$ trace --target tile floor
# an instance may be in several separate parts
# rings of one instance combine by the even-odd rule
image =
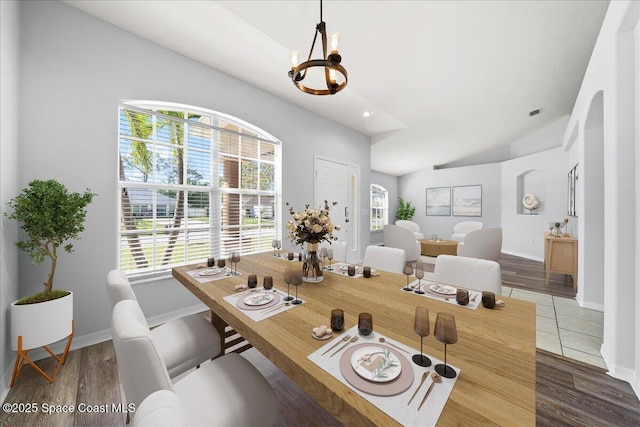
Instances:
[[[600,353],[603,337],[603,312],[581,308],[574,299],[559,297],[508,287],[503,287],[503,295],[514,298],[530,301],[536,304],[537,321],[536,326],[536,343],[539,348],[577,360],[606,369],[605,365]]]

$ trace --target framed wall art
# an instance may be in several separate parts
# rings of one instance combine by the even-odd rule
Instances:
[[[452,208],[454,216],[469,216],[478,217],[482,216],[482,185],[468,185],[466,186],[454,186],[452,190],[452,200],[453,198]]]
[[[449,187],[426,188],[426,216],[451,216],[451,188]]]

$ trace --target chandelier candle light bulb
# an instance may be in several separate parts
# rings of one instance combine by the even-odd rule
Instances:
[[[299,57],[292,52],[291,57],[292,66],[288,74],[295,86],[302,91],[314,95],[332,95],[340,91],[346,87],[348,78],[346,69],[340,64],[342,59],[338,52],[338,45],[341,38],[337,32],[331,33],[327,41],[326,23],[322,20],[322,0],[320,2],[320,21],[316,26],[315,34],[307,60],[299,64]],[[324,82],[327,88],[316,88],[305,85],[305,79],[310,68],[323,69],[325,77]],[[312,59],[314,48],[319,35],[322,46],[322,55],[321,59]],[[342,75],[339,83],[338,81],[338,74]],[[327,55],[328,46],[331,49]]]

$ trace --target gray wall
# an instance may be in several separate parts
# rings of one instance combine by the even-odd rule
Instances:
[[[413,221],[419,224],[422,233],[427,237],[435,234],[446,239],[451,237],[453,227],[456,223],[467,220],[480,221],[484,223],[484,227],[501,227],[501,169],[498,163],[456,168],[435,170],[427,169],[406,175],[399,178],[399,195],[406,201],[411,201],[416,208],[416,212]],[[426,188],[437,187],[462,186],[465,185],[482,185],[482,217],[443,216],[426,216]]]
[[[19,43],[19,2],[9,1],[0,1],[0,93],[0,160],[0,212],[5,212],[7,202],[19,192],[17,179],[18,173],[18,129]],[[10,302],[17,298],[18,291],[17,250],[13,244],[17,237],[17,224],[0,215],[0,362],[0,375],[3,379],[0,383],[0,400],[3,400],[7,392],[8,380],[6,373],[10,372],[15,354],[10,348],[9,311]]]
[[[30,2],[21,2],[22,26],[20,104],[20,141],[18,182],[20,188],[34,178],[55,178],[77,192],[87,187],[99,195],[89,207],[85,230],[74,254],[60,255],[56,279],[57,286],[75,291],[76,346],[107,339],[110,317],[104,284],[106,273],[117,266],[116,254],[118,218],[117,205],[117,108],[119,99],[138,99],[174,102],[197,106],[227,113],[252,123],[280,139],[283,145],[283,200],[298,206],[313,202],[313,158],[316,153],[331,157],[340,152],[340,159],[361,166],[361,205],[368,206],[370,174],[370,143],[369,138],[279,99],[256,88],[156,45],[58,2]],[[160,319],[165,313],[199,309],[199,302],[172,279],[137,284],[135,289],[147,317]],[[31,267],[22,253],[19,257],[18,277],[20,297],[38,291],[48,266]],[[368,217],[362,222],[360,247],[366,247],[369,241]],[[3,332],[8,327],[3,319]]]
[[[370,184],[376,184],[388,189],[389,205],[389,216],[388,220],[390,224],[395,224],[395,216],[398,206],[398,177],[378,172],[372,171]],[[370,232],[371,236],[371,244],[383,243],[383,232],[381,231]]]

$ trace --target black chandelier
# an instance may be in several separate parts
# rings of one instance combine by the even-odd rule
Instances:
[[[340,64],[341,58],[338,52],[339,34],[334,32],[330,35],[331,47],[330,55],[327,55],[327,42],[326,25],[322,18],[322,0],[320,0],[320,23],[316,25],[316,30],[307,61],[298,64],[298,51],[292,51],[291,56],[291,69],[288,73],[294,84],[303,92],[315,95],[332,95],[340,91],[346,87],[348,78],[346,69]],[[324,70],[326,89],[316,89],[306,86],[303,82],[307,74],[308,69],[321,66]],[[318,34],[321,34],[323,55],[321,59],[311,59],[313,51]],[[338,84],[336,78],[338,72],[344,77],[342,83]]]

